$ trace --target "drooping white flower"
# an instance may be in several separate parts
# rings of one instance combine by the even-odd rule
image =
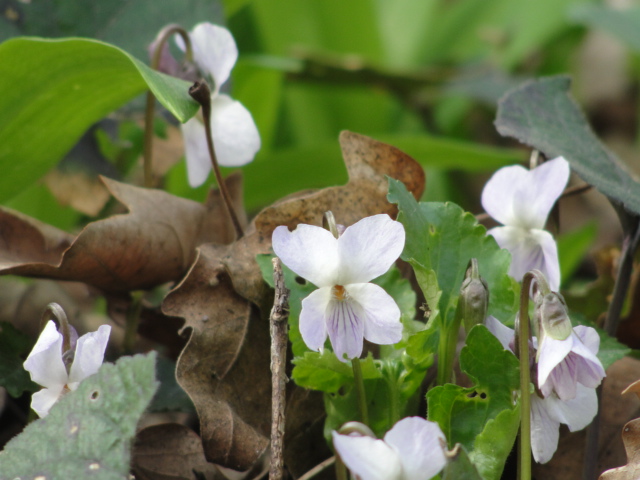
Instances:
[[[392,429],[388,431],[382,440],[366,436],[343,435],[336,432],[332,432],[335,449],[346,466],[353,474],[362,480],[429,480],[444,468],[446,461],[444,447],[446,440],[438,424],[419,417],[407,417],[396,423]]]
[[[486,184],[482,193],[482,205],[486,212],[505,226],[492,228],[488,233],[493,236],[500,247],[509,250],[513,256],[509,274],[520,281],[527,271],[538,269],[544,273],[552,290],[558,291],[560,283],[560,273],[557,246],[551,234],[544,229],[549,214],[553,206],[562,193],[569,178],[570,170],[568,162],[562,156],[542,164],[531,171],[519,166],[511,166],[502,168],[495,173]]]
[[[602,364],[596,355],[599,348],[600,338],[598,334],[593,328],[584,326],[576,326],[568,337],[563,340],[557,340],[549,336],[544,336],[538,349],[538,384],[542,394],[546,397],[554,391],[561,400],[569,400],[576,397],[577,385],[581,384],[592,389],[597,387],[605,376],[605,372]]]
[[[63,335],[57,331],[54,321],[48,321],[33,349],[24,363],[24,367],[30,374],[32,380],[45,388],[33,394],[31,408],[41,417],[46,416],[53,405],[66,391],[75,391],[81,381],[97,372],[103,361],[104,355],[111,329],[110,325],[103,325],[95,332],[88,333],[77,339],[74,352],[63,352]],[[73,362],[68,370],[62,357],[69,358],[71,353]]]
[[[244,165],[252,161],[261,144],[258,130],[249,111],[239,102],[220,92],[220,88],[228,79],[238,56],[237,46],[230,32],[225,28],[209,23],[199,23],[189,34],[195,62],[202,73],[213,82],[211,100],[211,129],[217,161],[222,166],[234,167]],[[207,146],[204,126],[200,119],[194,117],[181,126],[184,140],[189,182],[192,187],[200,186],[205,182],[212,168]],[[184,49],[183,39],[177,38],[177,45]]]
[[[580,430],[589,425],[597,413],[598,408],[597,397],[595,389],[578,384],[576,390],[576,395],[573,399],[565,401],[561,400],[553,393],[543,399],[534,393],[531,397],[531,447],[534,458],[538,463],[546,463],[551,459],[557,448],[559,436],[559,430],[560,424],[566,424],[571,432]]]
[[[342,360],[359,357],[363,348],[363,337],[376,344],[393,344],[401,340],[402,332],[399,309],[392,297],[377,285],[368,282],[386,272],[400,255],[404,247],[405,237],[404,227],[386,215],[377,215],[363,219],[346,229],[340,237],[336,238],[327,230],[316,226],[301,224],[291,233],[286,226],[277,227],[273,233],[272,242],[274,251],[284,264],[297,274],[319,287],[303,300],[299,323],[300,332],[307,346],[313,350],[322,350],[328,334],[335,354]]]

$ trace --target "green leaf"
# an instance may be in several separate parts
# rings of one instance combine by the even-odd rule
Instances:
[[[175,375],[176,363],[169,359],[161,356],[157,358],[156,369],[156,378],[159,382],[159,386],[149,407],[149,411],[154,412],[159,412],[176,411],[196,414],[192,400],[177,382]]]
[[[560,261],[561,281],[563,284],[571,277],[585,257],[596,239],[598,228],[597,221],[592,221],[586,225],[573,231],[558,236],[557,240],[558,256]]]
[[[570,10],[570,17],[573,21],[602,30],[624,42],[636,52],[640,51],[640,7],[619,9],[611,8],[604,5],[592,4],[583,5],[577,6]]]
[[[592,185],[611,200],[623,205],[636,214],[640,214],[640,186],[622,166],[618,158],[601,143],[590,128],[584,115],[569,94],[570,78],[563,76],[557,76],[531,81],[507,93],[499,103],[495,124],[501,135],[513,137],[528,145],[541,151],[549,158],[563,156],[570,163],[572,168],[583,180]]]
[[[446,325],[451,320],[454,314],[460,287],[470,258],[477,258],[481,275],[489,286],[490,294],[489,314],[505,320],[511,317],[517,308],[517,284],[508,275],[510,256],[508,251],[500,249],[492,237],[486,235],[486,229],[477,223],[474,216],[452,203],[418,203],[401,182],[389,178],[389,201],[398,204],[399,210],[398,220],[405,226],[406,240],[402,258],[413,263],[417,262],[427,270],[436,271],[437,283],[442,293],[439,303],[439,309]]]
[[[181,121],[186,121],[197,112],[198,106],[188,94],[189,83],[156,72],[125,52],[111,45],[88,39],[49,40],[34,38],[16,38],[0,44],[0,109],[3,113],[0,119],[0,169],[3,173],[0,179],[0,202],[12,197],[44,174],[65,155],[91,125],[136,96],[150,88],[162,104]]]
[[[0,322],[0,386],[4,387],[12,397],[19,397],[25,390],[32,392],[39,390],[39,386],[31,381],[29,373],[24,369],[23,364],[26,357],[33,345],[29,337],[19,331],[9,322]]]
[[[101,480],[120,480],[128,476],[131,443],[135,434],[138,420],[151,400],[157,387],[154,371],[155,353],[144,356],[123,357],[115,364],[106,364],[94,375],[83,381],[76,390],[65,395],[50,411],[49,415],[28,425],[22,433],[7,443],[0,457],[0,470],[3,479],[24,478],[95,478]]]
[[[473,382],[474,387],[466,388],[451,384],[436,387],[427,392],[428,420],[436,421],[442,429],[450,446],[460,442],[469,452],[473,447],[477,436],[485,430],[487,423],[498,416],[502,411],[516,408],[513,401],[513,392],[519,389],[519,368],[517,358],[509,351],[504,350],[499,341],[482,325],[475,325],[467,337],[467,342],[460,354],[460,366]],[[510,430],[512,425],[507,423],[493,439],[508,453],[516,433]]]
[[[476,437],[470,457],[473,463],[481,474],[484,480],[500,480],[504,468],[505,462],[511,451],[516,438],[520,423],[521,412],[519,403],[511,409],[504,410],[495,417],[487,422],[483,431]]]
[[[449,457],[442,475],[442,480],[457,480],[461,479],[470,480],[488,480],[487,477],[481,476],[471,460],[464,447],[458,444],[450,454],[453,457]]]
[[[301,357],[294,358],[293,362],[295,366],[292,375],[293,380],[300,386],[305,388],[323,391],[329,393],[336,393],[341,387],[353,384],[354,380],[351,362],[341,362],[332,351],[325,350],[321,353],[308,351]],[[382,378],[371,353],[365,359],[360,361],[364,380]]]

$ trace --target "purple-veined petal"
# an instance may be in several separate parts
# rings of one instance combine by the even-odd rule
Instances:
[[[37,413],[40,418],[44,418],[48,414],[50,409],[60,397],[63,391],[64,383],[54,388],[46,388],[34,393],[32,396],[31,404],[31,408]]]
[[[203,123],[196,117],[189,120],[181,126],[185,149],[185,156],[187,164],[187,168],[188,180],[191,187],[195,188],[203,184],[207,179],[212,169],[211,159],[208,153],[205,130]]]
[[[561,156],[542,165],[532,170],[528,170],[520,166],[505,167],[497,171],[490,179],[483,190],[481,199],[483,207],[488,214],[504,225],[529,229],[543,229],[550,211],[565,187],[568,180],[570,171],[568,163]]]
[[[384,438],[385,442],[394,449],[400,458],[404,474],[403,478],[412,480],[429,479],[436,475],[444,468],[446,461],[444,450],[442,445],[446,445],[446,439],[438,424],[419,417],[409,417],[401,420],[394,425],[392,429],[387,432]]]
[[[219,165],[229,167],[237,167],[249,163],[253,160],[261,145],[260,136],[256,125],[249,111],[239,102],[232,99],[228,95],[220,94],[212,98],[211,127],[215,152]]]
[[[86,378],[96,373],[102,364],[111,329],[110,325],[101,325],[96,332],[91,332],[84,335],[78,339],[74,360],[70,369],[69,376],[68,386],[70,390],[75,390],[80,382]]]
[[[332,434],[334,447],[347,468],[356,476],[362,480],[403,480],[401,461],[396,452],[383,441],[366,436],[357,436],[341,435],[334,431]]]
[[[538,386],[546,397],[545,391],[547,388],[545,385],[552,372],[567,356],[571,350],[573,343],[571,336],[564,340],[557,340],[550,337],[543,338],[537,354],[538,358]]]
[[[217,93],[222,85],[228,80],[231,71],[236,62],[238,55],[237,47],[232,35],[227,29],[210,23],[205,22],[196,25],[190,33],[194,60],[202,72],[211,76],[215,84],[211,90]],[[176,36],[176,43],[184,52],[185,48],[181,37]]]
[[[509,273],[513,277],[520,282],[526,273],[534,269],[540,270],[546,277],[552,290],[558,291],[560,280],[559,264],[556,243],[550,233],[543,230],[527,230],[517,227],[505,226],[491,229],[487,233],[493,236],[500,247],[509,250],[512,256],[512,260]]]
[[[395,301],[384,289],[377,285],[370,283],[358,283],[344,286],[351,300],[358,303],[364,313],[364,338],[373,343],[385,345],[399,342],[402,338],[402,333],[403,327],[400,321],[401,312]]]
[[[531,411],[530,415],[531,421],[531,448],[535,461],[542,464],[547,462],[551,459],[557,448],[559,436],[559,429],[560,423],[549,414],[548,408],[549,408],[548,399],[543,399],[534,394],[531,397]]]
[[[591,327],[580,325],[573,328],[575,333],[582,342],[594,355],[598,353],[599,349],[600,341],[600,337],[595,329]]]
[[[30,374],[33,381],[43,386],[54,390],[59,389],[61,390],[67,382],[68,376],[62,357],[62,349],[63,337],[57,330],[54,321],[48,321],[31,352],[24,363],[24,367]]]
[[[343,285],[355,283],[365,283],[385,273],[393,264],[401,254],[405,244],[405,232],[402,224],[393,220],[386,214],[367,217],[348,227],[338,240],[340,260],[340,271],[338,284]]]
[[[484,324],[487,328],[500,342],[505,350],[513,351],[513,345],[515,334],[514,330],[506,326],[502,322],[490,315],[485,319]]]
[[[301,335],[308,348],[314,351],[322,351],[327,337],[327,314],[329,304],[332,298],[331,293],[331,287],[324,287],[316,290],[302,300],[302,308],[299,320],[299,327]],[[287,227],[277,227],[281,229]]]
[[[552,418],[562,424],[566,424],[571,432],[580,430],[589,425],[595,416],[598,410],[597,395],[595,389],[578,384],[576,395],[573,399],[567,401],[563,401],[552,395],[547,399],[547,411]]]
[[[577,381],[586,387],[595,388],[601,383],[601,381],[606,375],[602,364],[596,355],[581,341],[579,336],[574,331],[571,336],[573,337],[573,344],[571,353],[568,356],[567,361],[573,362],[577,371]]]
[[[328,287],[336,285],[339,262],[337,239],[328,231],[320,227],[300,223],[292,233],[286,226],[280,226],[275,229],[272,235],[272,244],[274,252],[289,269],[319,287]]]
[[[364,324],[365,313],[358,303],[348,298],[341,300],[336,299],[332,297],[327,308],[327,330],[334,352],[339,359],[344,362],[360,356],[363,348]]]

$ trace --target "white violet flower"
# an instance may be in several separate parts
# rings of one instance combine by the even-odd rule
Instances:
[[[385,434],[383,441],[367,436],[344,435],[332,431],[334,447],[347,468],[360,480],[428,480],[438,474],[446,464],[445,450],[446,440],[438,424],[419,417],[408,417],[399,421]]]
[[[244,165],[252,161],[261,144],[259,133],[250,112],[239,102],[220,92],[220,88],[228,79],[238,56],[237,46],[230,32],[225,28],[209,23],[199,23],[190,33],[190,37],[194,60],[200,71],[213,81],[211,100],[211,129],[217,161],[222,166],[234,167]],[[212,168],[207,146],[204,126],[200,119],[194,117],[181,126],[184,140],[189,182],[192,187],[200,186],[206,181]],[[178,37],[176,41],[179,47],[185,49],[182,39]]]
[[[351,359],[361,356],[364,338],[376,344],[394,344],[401,340],[402,332],[399,309],[393,298],[379,286],[368,282],[386,272],[398,258],[404,248],[405,234],[402,224],[392,220],[386,213],[365,218],[345,229],[343,234],[337,239],[327,230],[316,226],[301,224],[291,233],[286,226],[278,226],[273,233],[272,242],[274,251],[284,264],[297,274],[319,287],[303,300],[299,323],[300,332],[307,346],[312,350],[321,351],[328,335],[335,353],[340,360]]]
[[[54,321],[48,321],[33,349],[24,363],[24,367],[30,374],[32,380],[45,388],[33,394],[31,408],[41,417],[45,417],[58,399],[66,392],[76,390],[80,382],[86,378],[96,373],[102,364],[111,329],[110,325],[103,325],[95,332],[88,333],[78,338],[76,344],[71,346],[72,352],[63,352],[63,335],[57,331]],[[73,359],[69,369],[65,362],[66,358]]]
[[[536,269],[542,271],[548,280],[551,290],[558,291],[560,283],[560,272],[556,242],[550,233],[544,229],[549,214],[553,206],[562,193],[569,179],[570,170],[568,162],[561,156],[530,170],[518,165],[501,168],[492,176],[483,189],[481,201],[483,207],[488,214],[504,226],[492,228],[488,233],[493,236],[500,247],[509,250],[513,256],[509,274],[520,281],[527,272]]]

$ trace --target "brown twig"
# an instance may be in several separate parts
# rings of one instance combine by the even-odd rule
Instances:
[[[335,463],[337,457],[332,456],[317,465],[300,477],[299,476],[298,480],[308,480],[312,478],[320,473]]]
[[[275,294],[274,303],[270,316],[271,350],[272,394],[271,456],[271,462],[269,476],[269,480],[282,480],[284,463],[283,456],[285,425],[285,412],[286,376],[285,372],[287,344],[288,339],[287,334],[289,307],[288,303],[290,291],[286,288],[279,258],[276,257],[272,259],[274,272]]]

